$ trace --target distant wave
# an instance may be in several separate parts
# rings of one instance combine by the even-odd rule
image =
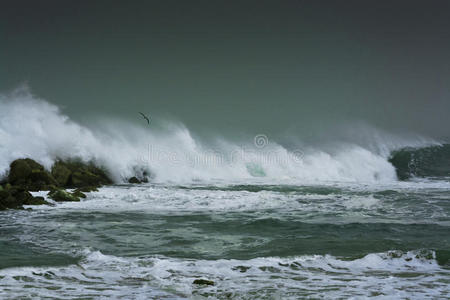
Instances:
[[[409,146],[419,147],[433,144],[433,140],[409,140],[390,136],[383,140],[383,133],[374,129],[371,134],[363,134],[373,145],[347,141],[339,143],[334,147],[304,146],[297,148],[284,146],[272,140],[265,140],[263,145],[254,145],[254,136],[242,143],[234,142],[218,137],[213,141],[206,141],[195,138],[184,125],[174,122],[165,122],[164,129],[134,125],[121,120],[101,119],[101,126],[89,128],[76,123],[62,113],[58,107],[31,94],[28,88],[22,87],[8,94],[0,94],[0,174],[4,175],[11,161],[23,157],[31,157],[50,169],[55,159],[77,158],[104,166],[116,182],[122,182],[130,176],[151,174],[151,180],[156,182],[229,181],[243,181],[255,179],[264,182],[299,182],[303,183],[323,181],[367,182],[392,181],[397,180],[396,169],[405,169],[398,153],[388,161],[391,152]],[[397,173],[403,178],[404,171]]]

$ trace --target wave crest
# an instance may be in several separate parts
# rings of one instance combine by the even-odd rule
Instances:
[[[342,143],[331,150],[317,147],[287,148],[271,140],[262,147],[255,147],[253,137],[242,143],[237,143],[219,138],[206,142],[192,136],[191,132],[181,124],[169,123],[164,129],[143,127],[117,120],[102,120],[100,128],[91,128],[75,123],[56,106],[32,95],[27,87],[22,87],[9,94],[0,94],[0,172],[5,173],[11,160],[23,157],[33,158],[49,169],[56,159],[77,158],[104,166],[116,182],[121,182],[128,177],[150,173],[154,181],[168,182],[213,181],[227,181],[231,182],[245,180],[288,182],[346,181],[357,182],[396,181],[395,169],[389,161],[385,151],[374,151],[372,148],[350,143]]]

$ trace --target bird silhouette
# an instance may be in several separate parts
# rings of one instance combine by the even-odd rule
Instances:
[[[138,113],[141,114],[143,118],[147,121],[148,125],[150,124],[150,120],[146,115],[141,112]]]

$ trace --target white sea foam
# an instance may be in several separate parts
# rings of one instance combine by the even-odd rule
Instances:
[[[430,141],[398,139],[397,143],[393,143],[394,137],[389,135],[384,145],[381,133],[375,130],[371,133],[378,146],[346,142],[332,148],[318,147],[287,148],[269,139],[263,148],[255,147],[253,137],[242,143],[227,141],[218,137],[214,142],[207,142],[193,137],[190,131],[181,124],[167,123],[164,130],[151,129],[132,125],[118,120],[105,120],[101,127],[91,129],[71,121],[58,107],[32,95],[27,88],[21,88],[11,93],[0,95],[0,173],[5,173],[11,160],[23,157],[31,157],[49,169],[56,158],[78,157],[86,161],[92,160],[106,167],[116,182],[122,182],[125,178],[135,175],[142,175],[144,171],[151,173],[153,182],[184,182],[221,180],[230,182],[257,179],[263,182],[283,181],[302,182],[338,181],[345,182],[387,182],[396,180],[394,167],[387,161],[387,155],[392,148],[410,144],[425,143]]]
[[[33,206],[32,210],[58,214],[70,211],[129,212],[142,212],[154,214],[217,213],[227,213],[232,212],[243,213],[250,212],[254,216],[258,214],[267,215],[267,211],[276,211],[274,217],[279,217],[313,223],[372,223],[383,222],[407,224],[430,223],[448,226],[448,214],[442,207],[448,199],[450,183],[428,182],[415,183],[411,182],[397,182],[384,185],[380,184],[363,186],[359,183],[322,186],[278,186],[266,185],[251,186],[219,185],[193,185],[183,186],[162,184],[142,185],[126,185],[103,187],[97,192],[87,193],[87,198],[77,202],[56,203],[56,206]],[[32,192],[36,196],[42,196],[52,203],[45,192]],[[412,205],[407,201],[416,201],[421,205]],[[405,203],[405,193],[409,194]]]
[[[84,250],[82,254],[84,257],[79,264],[60,267],[38,267],[12,268],[0,270],[0,297],[14,294],[18,298],[27,296],[64,298],[68,299],[84,297],[148,299],[154,297],[160,299],[202,298],[215,299],[231,298],[236,299],[272,298],[279,299],[295,299],[307,297],[343,298],[376,296],[396,298],[422,299],[446,297],[449,292],[446,279],[450,271],[439,266],[433,258],[434,252],[421,253],[414,250],[406,253],[399,252],[373,253],[357,260],[345,260],[328,255],[299,256],[290,258],[264,257],[247,260],[232,260],[226,259],[210,260],[181,259],[158,256],[127,258],[105,255],[97,251]],[[214,281],[214,286],[194,285],[193,281],[200,278]]]

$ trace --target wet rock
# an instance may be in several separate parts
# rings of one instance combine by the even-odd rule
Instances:
[[[136,180],[133,178],[136,178],[139,182],[140,183],[147,183],[152,176],[151,177],[151,173],[147,166],[137,165],[133,167],[133,172],[134,176],[129,179],[131,179]],[[132,183],[136,183],[134,182],[129,182]]]
[[[21,205],[31,203],[34,197],[29,192],[24,190],[14,188],[10,190],[10,194],[14,197],[17,203]]]
[[[128,182],[134,184],[139,184],[142,182],[136,177],[132,177],[130,178],[129,178]]]
[[[42,171],[35,171],[33,170],[30,176],[29,180],[25,186],[29,191],[50,190],[52,186],[58,185],[57,184],[57,183],[51,175],[50,173],[44,170]]]
[[[98,192],[98,188],[94,186],[84,186],[86,187],[81,187],[76,189],[74,192],[78,192],[77,191],[85,193],[88,192]]]
[[[10,169],[8,177],[8,181],[12,184],[14,184],[23,183],[31,174],[33,170],[37,171],[41,171],[44,170],[43,166],[39,164],[33,160],[28,158],[24,159],[18,159],[14,161],[10,164]]]
[[[27,203],[23,203],[26,205],[49,205],[50,203],[46,201],[45,201],[44,197],[36,196],[38,197],[34,197],[28,200]]]
[[[81,171],[77,171],[73,173],[72,174],[71,182],[70,186],[76,187],[87,186],[85,185],[94,186],[99,186],[103,184],[101,184],[101,180],[98,176],[88,171],[83,171],[85,170]]]
[[[29,191],[48,190],[50,185],[56,185],[56,182],[49,172],[46,171],[43,166],[31,159],[28,158],[24,159],[18,159],[14,161],[10,164],[10,168],[8,177],[8,181],[11,185],[15,186],[19,186],[24,189]]]
[[[106,184],[112,184],[112,181],[109,177],[104,170],[90,163],[87,164],[79,161],[58,161],[52,169],[52,172],[56,175],[61,186],[69,188],[76,188],[90,186],[99,187]]]
[[[80,201],[79,197],[76,196],[64,190],[60,189],[56,189],[48,193],[48,196],[52,199],[57,202],[78,202]]]
[[[72,192],[71,195],[72,195],[79,198],[85,198],[87,197],[84,193],[79,190],[76,190]]]
[[[4,210],[10,208],[21,208],[21,204],[17,203],[17,202],[7,190],[4,189],[0,191],[0,210]]]
[[[0,192],[0,210],[9,209],[19,209],[23,208],[23,205],[35,205],[50,204],[42,197],[33,197],[28,191],[24,190],[20,187],[13,187],[11,186],[7,189],[3,188]]]
[[[202,285],[207,285],[214,286],[215,283],[212,281],[204,279],[197,279],[193,281],[193,284]]]
[[[96,166],[91,163],[85,163],[78,161],[57,161],[53,166],[51,172],[46,171],[43,166],[33,160],[28,158],[14,160],[10,165],[10,169],[6,177],[3,177],[0,187],[0,209],[19,208],[23,208],[23,205],[31,205],[50,204],[41,197],[33,197],[28,191],[50,190],[49,197],[57,202],[70,201],[80,201],[80,198],[86,198],[85,192],[98,191],[97,187],[107,184],[111,184],[112,181],[103,169]],[[77,188],[74,192],[70,193],[60,188]]]
[[[52,167],[51,172],[52,175],[58,184],[58,185],[63,187],[68,185],[71,175],[71,170],[67,167],[65,163],[61,161],[56,161]]]

